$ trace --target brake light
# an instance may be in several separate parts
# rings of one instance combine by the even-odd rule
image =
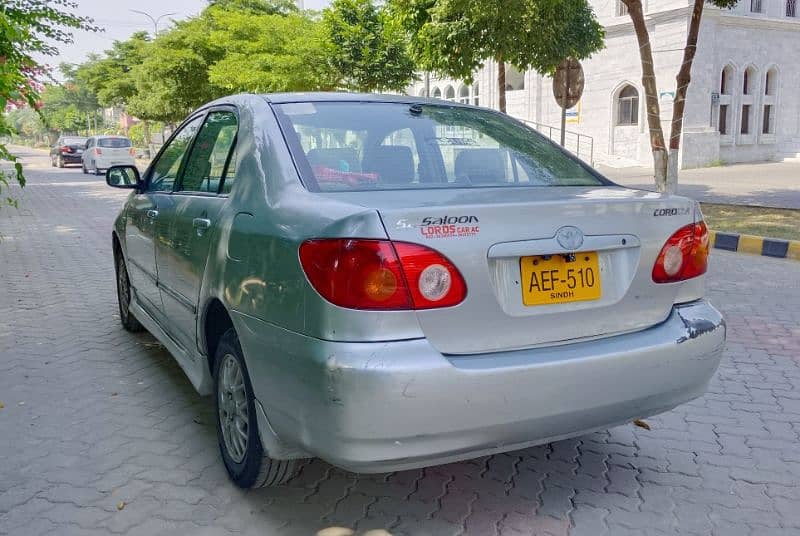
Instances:
[[[135,157],[136,153],[135,148],[133,147],[131,147],[129,151],[130,156],[131,156]]]
[[[401,310],[424,309],[453,306],[463,301],[466,295],[466,287],[463,278],[455,266],[440,253],[421,245],[369,239],[316,239],[304,242],[299,249],[300,262],[311,284],[322,297],[336,305],[347,308],[369,310]]]
[[[60,152],[65,153],[70,153],[72,152],[72,148],[68,146],[63,146],[60,148]]]
[[[102,154],[102,150],[98,147],[97,146],[94,150],[94,152],[96,155],[100,155]]]
[[[709,247],[709,237],[706,223],[702,221],[687,225],[681,228],[672,235],[663,246],[654,266],[652,274],[653,281],[657,283],[666,283],[682,281],[700,276],[707,271]]]

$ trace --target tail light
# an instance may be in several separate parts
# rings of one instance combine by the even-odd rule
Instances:
[[[60,147],[60,152],[63,153],[70,153],[72,152],[72,148],[68,146],[64,146]]]
[[[304,242],[299,249],[300,262],[311,284],[322,297],[334,304],[343,307],[368,310],[404,310],[437,308],[458,305],[466,296],[466,285],[460,272],[448,259],[438,252],[422,245],[384,240],[356,239],[316,239]]]
[[[94,153],[97,155],[102,155],[102,150],[98,147],[97,146],[94,150]]]
[[[681,228],[670,237],[662,248],[654,266],[652,274],[653,281],[657,283],[668,283],[681,281],[700,276],[707,271],[709,247],[709,236],[707,227],[704,221],[700,220],[699,222],[687,225]]]
[[[136,153],[135,148],[133,147],[131,147],[129,151],[130,156],[131,156],[135,157]]]

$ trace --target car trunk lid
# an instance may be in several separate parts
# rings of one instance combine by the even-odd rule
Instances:
[[[348,199],[377,209],[391,240],[425,244],[445,255],[459,268],[467,284],[467,298],[455,307],[417,311],[423,333],[438,350],[447,354],[472,354],[554,344],[638,330],[663,321],[668,316],[677,294],[676,285],[656,285],[651,278],[652,265],[666,240],[677,229],[693,220],[693,205],[689,199],[615,187],[529,187],[523,188],[439,190],[425,191],[425,202],[419,202],[419,192],[407,191],[347,193]],[[582,295],[569,295],[572,276]],[[589,272],[595,280],[586,294]],[[583,236],[581,243],[568,243],[579,235]],[[575,268],[566,279],[570,265]]]

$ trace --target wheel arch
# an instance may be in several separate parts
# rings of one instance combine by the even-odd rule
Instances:
[[[201,350],[207,357],[208,372],[212,375],[214,370],[216,350],[223,335],[227,330],[234,327],[231,316],[224,304],[218,297],[210,297],[206,303],[202,313],[200,325],[201,332],[200,340],[202,344]]]

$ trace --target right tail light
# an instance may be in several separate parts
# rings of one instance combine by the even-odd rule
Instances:
[[[458,269],[441,253],[423,245],[385,240],[336,238],[308,240],[301,244],[299,251],[300,262],[310,283],[321,296],[333,304],[347,308],[367,310],[406,310],[439,308],[453,306],[462,302],[466,296],[466,284]]]
[[[682,281],[697,277],[706,273],[708,264],[709,244],[709,235],[707,227],[704,221],[700,221],[682,227],[669,238],[662,248],[658,256],[652,272],[652,278],[655,283],[669,283]]]

